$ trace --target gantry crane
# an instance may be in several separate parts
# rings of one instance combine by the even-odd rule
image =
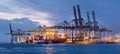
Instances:
[[[31,35],[30,34],[23,31],[19,29],[16,31],[13,30],[11,24],[12,23],[9,23],[10,33],[9,33],[11,36],[11,43],[21,43],[21,36],[27,35]]]

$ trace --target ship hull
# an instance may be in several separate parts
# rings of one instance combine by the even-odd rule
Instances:
[[[67,39],[54,39],[56,40],[52,40],[52,43],[65,43]]]

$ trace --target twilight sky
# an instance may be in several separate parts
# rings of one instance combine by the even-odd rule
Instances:
[[[14,29],[21,28],[22,30],[33,29],[37,27],[35,26],[41,25],[45,25],[49,26],[54,25],[61,22],[65,20],[69,21],[73,19],[73,13],[72,6],[75,5],[80,5],[82,17],[85,19],[86,19],[86,12],[89,11],[91,12],[93,9],[96,13],[96,15],[97,21],[105,27],[109,28],[113,30],[113,33],[119,33],[120,31],[119,29],[120,25],[119,26],[120,20],[119,22],[120,18],[119,19],[120,15],[120,5],[119,0],[2,0],[0,3],[0,26],[1,24],[0,29],[0,43],[3,42],[9,42],[10,40],[10,35],[6,35],[9,31],[8,23],[12,23],[13,26],[14,24]]]

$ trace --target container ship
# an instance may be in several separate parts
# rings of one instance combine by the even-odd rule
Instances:
[[[53,30],[42,30],[44,31],[40,31],[43,33],[35,32],[34,32],[33,36],[28,36],[25,42],[26,43],[33,43],[41,44],[45,43],[43,44],[54,43],[64,43],[67,39],[67,34],[58,34],[57,31]]]

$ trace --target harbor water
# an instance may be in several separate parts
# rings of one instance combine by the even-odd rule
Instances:
[[[120,44],[90,44],[86,45],[74,44],[0,44],[0,54],[120,54]]]

